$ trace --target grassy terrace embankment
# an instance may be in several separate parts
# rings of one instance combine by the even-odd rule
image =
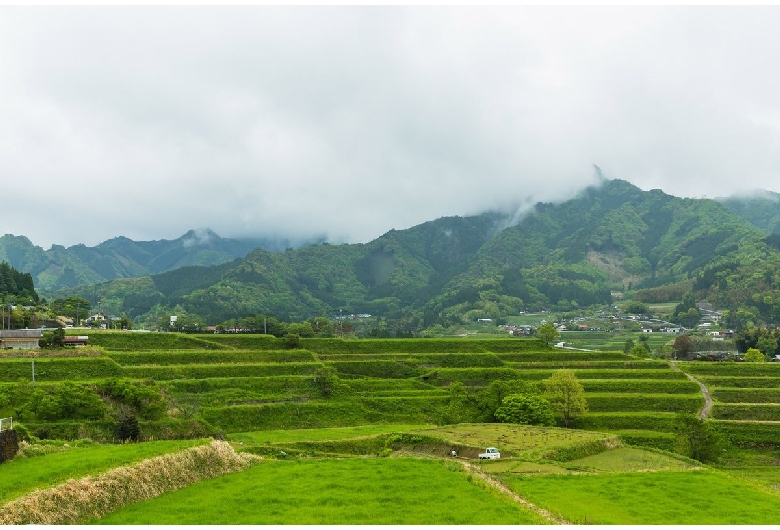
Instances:
[[[64,380],[98,387],[109,378],[141,382],[164,392],[169,406],[162,417],[140,420],[142,438],[187,436],[280,428],[320,427],[388,423],[439,423],[446,420],[452,405],[449,390],[452,383],[462,383],[469,392],[477,392],[496,380],[521,380],[537,385],[560,368],[572,369],[586,390],[590,411],[578,424],[582,428],[621,433],[637,442],[670,449],[676,413],[699,411],[705,402],[697,385],[663,361],[639,359],[618,351],[597,352],[553,349],[534,339],[377,339],[373,340],[301,339],[300,348],[289,349],[285,340],[263,335],[187,335],[164,333],[91,332],[89,357],[55,357],[39,351],[36,361],[36,385],[48,393]],[[730,420],[780,421],[776,388],[780,390],[780,365],[761,365],[690,362],[677,365],[709,386],[716,401],[712,416],[734,442],[742,440]],[[40,435],[73,438],[85,433],[97,439],[111,440],[115,419],[110,414],[102,418],[47,421],[14,402],[15,393],[22,392],[20,380],[30,377],[30,358],[0,358],[0,389],[11,397],[0,412],[34,428]],[[485,421],[472,413],[463,417],[467,421]],[[753,426],[747,425],[744,432],[753,432]]]

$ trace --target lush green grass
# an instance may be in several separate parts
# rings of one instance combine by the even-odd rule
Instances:
[[[551,451],[580,448],[595,444],[588,449],[590,453],[605,450],[601,442],[612,437],[608,434],[552,427],[540,427],[510,424],[460,424],[422,429],[414,432],[467,446],[458,454],[471,458],[477,458],[477,454],[485,447],[495,446],[506,456],[515,456],[530,460],[538,460]]]
[[[146,502],[131,505],[96,522],[100,524],[281,524],[290,525],[313,524],[350,524],[373,525],[409,524],[422,525],[485,524],[540,524],[543,520],[500,493],[471,479],[458,464],[432,460],[394,459],[365,459],[268,461],[243,472],[200,483]]]
[[[614,473],[594,475],[505,475],[506,482],[515,492],[537,505],[558,514],[575,523],[636,525],[653,524],[673,525],[690,524],[704,525],[715,524],[776,524],[780,519],[780,498],[769,490],[763,490],[737,478],[718,471],[702,470],[698,471],[670,471],[647,473]]]
[[[426,427],[418,425],[362,425],[364,426],[311,429],[275,430],[236,433],[229,436],[230,441],[250,444],[267,443],[279,443],[305,441],[338,440],[354,438],[360,436],[369,436],[393,432],[405,432]]]
[[[671,333],[615,332],[566,331],[560,334],[560,340],[565,342],[569,345],[579,348],[603,351],[623,351],[627,340],[632,339],[634,343],[638,343],[640,338],[646,339],[651,350],[655,351],[668,342],[673,341],[676,335]]]
[[[72,478],[78,478],[88,475],[94,475],[113,468],[128,465],[158,455],[179,451],[185,448],[209,443],[205,440],[177,440],[115,445],[88,444],[77,446],[68,446],[62,451],[26,458],[17,457],[10,461],[2,464],[2,474],[0,480],[0,502],[5,502],[34,490],[53,486],[64,482]]]
[[[567,462],[569,467],[606,472],[618,472],[658,470],[676,470],[689,469],[695,466],[681,460],[661,453],[653,452],[633,447],[622,447]]]

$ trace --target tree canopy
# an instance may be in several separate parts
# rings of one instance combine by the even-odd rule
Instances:
[[[545,395],[553,410],[561,420],[565,427],[570,427],[573,421],[584,414],[588,409],[587,402],[584,389],[576,377],[573,371],[568,369],[557,370],[549,379],[544,380]]]

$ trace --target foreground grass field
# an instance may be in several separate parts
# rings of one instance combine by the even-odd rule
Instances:
[[[0,481],[0,503],[4,503],[14,498],[19,497],[34,490],[53,486],[69,480],[96,474],[110,469],[135,463],[151,457],[174,452],[193,446],[207,444],[209,440],[176,440],[172,441],[147,442],[140,444],[109,445],[91,444],[77,445],[49,446],[59,452],[26,458],[18,457],[2,465],[2,473]]]
[[[241,433],[233,436],[233,447],[252,452],[260,447],[272,455],[245,470],[199,482],[148,500],[115,508],[111,514],[89,522],[96,524],[500,524],[590,523],[597,524],[773,524],[780,519],[780,494],[772,487],[778,474],[767,473],[753,481],[744,477],[749,468],[734,468],[735,475],[704,467],[696,462],[661,451],[625,446],[612,434],[501,424],[461,424],[441,427],[399,425]],[[109,445],[87,444],[57,453],[15,460],[3,467],[5,482],[12,485],[4,500],[90,472],[130,464],[141,458],[182,449],[194,441]],[[478,461],[476,454],[484,445],[499,445],[504,453],[499,461]],[[313,457],[294,452],[302,447],[330,451],[327,457]],[[757,452],[749,463],[761,465],[765,458]],[[459,458],[447,457],[450,447],[458,447]]]
[[[243,472],[208,481],[162,497],[125,508],[95,522],[99,524],[349,524],[389,525],[394,524],[437,525],[476,524],[544,524],[545,520],[499,493],[471,478],[459,464],[407,458],[389,459],[358,459],[291,461],[268,461]]]
[[[517,493],[537,505],[556,513],[574,523],[647,525],[652,524],[675,525],[686,524],[709,525],[768,525],[780,522],[780,497],[724,473],[711,470],[681,472],[615,473],[591,475],[512,475],[505,478],[508,485]]]
[[[301,348],[288,349],[282,340],[268,336],[95,333],[93,350],[36,358],[36,389],[57,400],[70,380],[109,404],[101,416],[54,418],[33,406],[32,387],[24,382],[31,368],[28,358],[0,358],[0,417],[14,416],[14,425],[26,426],[32,441],[70,440],[66,451],[7,463],[1,466],[0,503],[89,474],[96,474],[203,441],[102,445],[94,442],[115,440],[118,408],[131,408],[140,420],[140,440],[215,437],[229,440],[235,450],[266,458],[258,466],[148,501],[160,514],[153,522],[185,523],[178,515],[193,511],[191,524],[316,524],[414,524],[516,524],[543,520],[491,481],[507,485],[517,494],[568,521],[613,524],[730,524],[777,520],[780,450],[777,433],[780,417],[780,363],[675,363],[626,355],[614,337],[588,334],[612,351],[555,350],[533,339],[301,339]],[[492,423],[493,382],[522,382],[536,387],[560,368],[571,368],[585,389],[590,411],[572,429],[540,428]],[[700,388],[686,373],[707,385],[714,400],[710,423],[728,447],[717,465],[731,477],[665,451],[676,451],[678,413],[698,414],[706,402]],[[145,412],[143,400],[108,392],[109,378],[162,398],[158,415]],[[479,462],[476,455],[488,446],[501,447],[501,461]],[[492,499],[493,494],[509,505],[493,513],[471,497]],[[199,512],[193,508],[209,498],[224,499]],[[317,478],[313,488],[300,490],[310,477]],[[276,518],[294,512],[301,521]],[[767,515],[747,519],[749,511]],[[448,458],[453,447],[460,458]],[[494,488],[474,493],[488,483]],[[244,499],[234,506],[228,498]]]

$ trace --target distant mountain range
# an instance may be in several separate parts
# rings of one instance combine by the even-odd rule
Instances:
[[[15,269],[32,275],[37,289],[42,292],[52,292],[62,288],[96,284],[119,278],[130,278],[157,274],[188,266],[207,266],[218,265],[245,256],[257,247],[276,252],[293,247],[289,240],[265,238],[249,239],[225,239],[210,230],[190,231],[175,240],[136,241],[120,236],[91,247],[81,244],[68,247],[53,245],[49,250],[33,245],[27,237],[7,234],[0,238],[0,262],[5,261]],[[313,240],[307,243],[320,242]]]
[[[760,322],[780,318],[780,241],[776,194],[715,200],[678,198],[656,190],[644,191],[623,180],[607,180],[587,189],[563,204],[540,203],[510,227],[508,214],[490,213],[467,217],[446,217],[403,230],[392,230],[370,243],[334,245],[319,243],[282,251],[270,251],[268,242],[226,240],[211,232],[189,232],[175,241],[136,242],[120,237],[91,248],[80,245],[43,251],[22,237],[0,237],[0,258],[19,270],[32,273],[39,290],[51,298],[75,294],[100,303],[103,309],[151,325],[167,314],[194,315],[213,324],[255,313],[293,320],[344,313],[368,313],[403,322],[405,327],[418,329],[484,318],[500,319],[523,310],[570,310],[589,305],[612,303],[615,292],[653,301],[676,301],[688,292],[733,310],[730,317]]]

